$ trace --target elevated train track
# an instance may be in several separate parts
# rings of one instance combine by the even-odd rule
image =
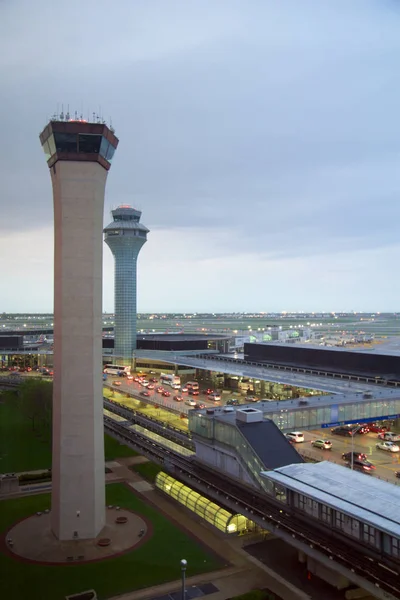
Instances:
[[[105,409],[119,416],[124,418],[132,424],[136,424],[141,426],[152,432],[157,434],[168,440],[176,443],[190,450],[195,451],[194,443],[191,440],[190,433],[174,427],[157,419],[153,419],[150,417],[141,415],[139,412],[124,406],[117,402],[104,398],[103,405]]]
[[[316,551],[320,558],[332,565],[332,561],[341,566],[347,571],[349,579],[362,586],[364,581],[369,583],[379,598],[400,598],[400,583],[399,566],[377,553],[373,554],[360,545],[352,547],[347,540],[340,540],[332,532],[320,530],[302,519],[298,515],[291,513],[288,507],[243,483],[221,475],[205,465],[198,463],[195,458],[185,458],[169,450],[162,448],[142,435],[130,431],[105,416],[105,428],[108,433],[144,454],[160,465],[172,475],[229,510],[241,513],[257,523],[261,527],[271,531],[296,547],[312,554]]]

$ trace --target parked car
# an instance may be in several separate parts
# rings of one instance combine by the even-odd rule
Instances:
[[[388,430],[387,426],[380,425],[376,423],[370,423],[372,424],[368,424],[369,431],[373,433],[382,433]]]
[[[370,432],[369,426],[364,424],[359,426],[355,429],[355,433],[360,434],[366,434]]]
[[[351,457],[353,454],[353,460],[365,460],[367,459],[367,455],[364,453],[357,452],[353,451],[355,452],[351,452],[343,453],[342,455],[342,459],[344,459],[346,461],[351,461]]]
[[[351,436],[355,435],[355,428],[351,428],[348,426],[339,426],[331,429],[331,433],[335,435],[347,436]]]
[[[400,451],[400,447],[396,444],[394,442],[388,441],[382,441],[375,445],[377,449],[384,450],[390,452],[398,452]]]
[[[121,381],[114,381],[113,384],[113,386],[121,386]]]
[[[311,441],[311,445],[314,447],[325,450],[331,450],[332,448],[332,442],[328,440],[318,439],[316,440]]]
[[[303,432],[299,432],[295,431],[294,432],[290,432],[286,434],[287,439],[292,441],[296,443],[300,443],[304,442],[304,436]]]
[[[173,398],[174,400],[178,402],[182,402],[184,399],[182,395],[175,395]]]

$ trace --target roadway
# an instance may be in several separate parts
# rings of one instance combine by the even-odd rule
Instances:
[[[354,438],[332,435],[329,429],[321,429],[323,430],[303,431],[305,442],[295,444],[296,450],[306,458],[312,458],[319,461],[328,460],[344,465],[342,454],[353,450],[359,452],[365,453],[370,461],[376,466],[376,471],[374,471],[372,476],[381,478],[390,482],[399,484],[400,480],[395,477],[395,471],[400,471],[400,453],[391,453],[377,449],[376,445],[378,441],[378,433],[355,434]],[[315,448],[311,445],[311,441],[317,439],[329,439],[332,443],[332,449],[327,451]]]

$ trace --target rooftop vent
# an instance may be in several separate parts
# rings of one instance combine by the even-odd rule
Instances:
[[[236,410],[236,419],[241,422],[248,423],[263,422],[263,412],[257,409],[251,408],[244,408]]]

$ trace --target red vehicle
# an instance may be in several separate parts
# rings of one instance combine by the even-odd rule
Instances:
[[[153,377],[148,380],[153,383],[157,383],[159,381],[155,378]]]
[[[212,394],[214,390],[210,388],[208,388],[202,391],[203,394],[208,395]]]
[[[162,393],[164,390],[165,389],[161,386],[159,386],[156,388],[156,392],[158,393]]]
[[[175,395],[173,399],[178,402],[182,402],[184,399],[182,395]]]
[[[154,389],[155,385],[154,387],[154,384],[150,383],[151,384],[147,385],[147,389],[151,390]]]
[[[205,409],[206,407],[207,406],[203,403],[197,403],[195,407],[197,409],[202,410],[200,409]]]
[[[141,390],[140,395],[147,397],[151,396],[150,395],[150,394],[151,393],[146,390],[143,391],[142,392]]]
[[[166,397],[170,397],[171,395],[171,393],[169,391],[165,390],[162,391],[162,396]]]
[[[199,390],[195,389],[189,389],[188,394],[189,392],[189,395],[195,396],[199,395]]]
[[[388,430],[388,428],[387,426],[383,426],[376,423],[370,423],[372,424],[368,424],[369,431],[373,433],[382,433]]]

